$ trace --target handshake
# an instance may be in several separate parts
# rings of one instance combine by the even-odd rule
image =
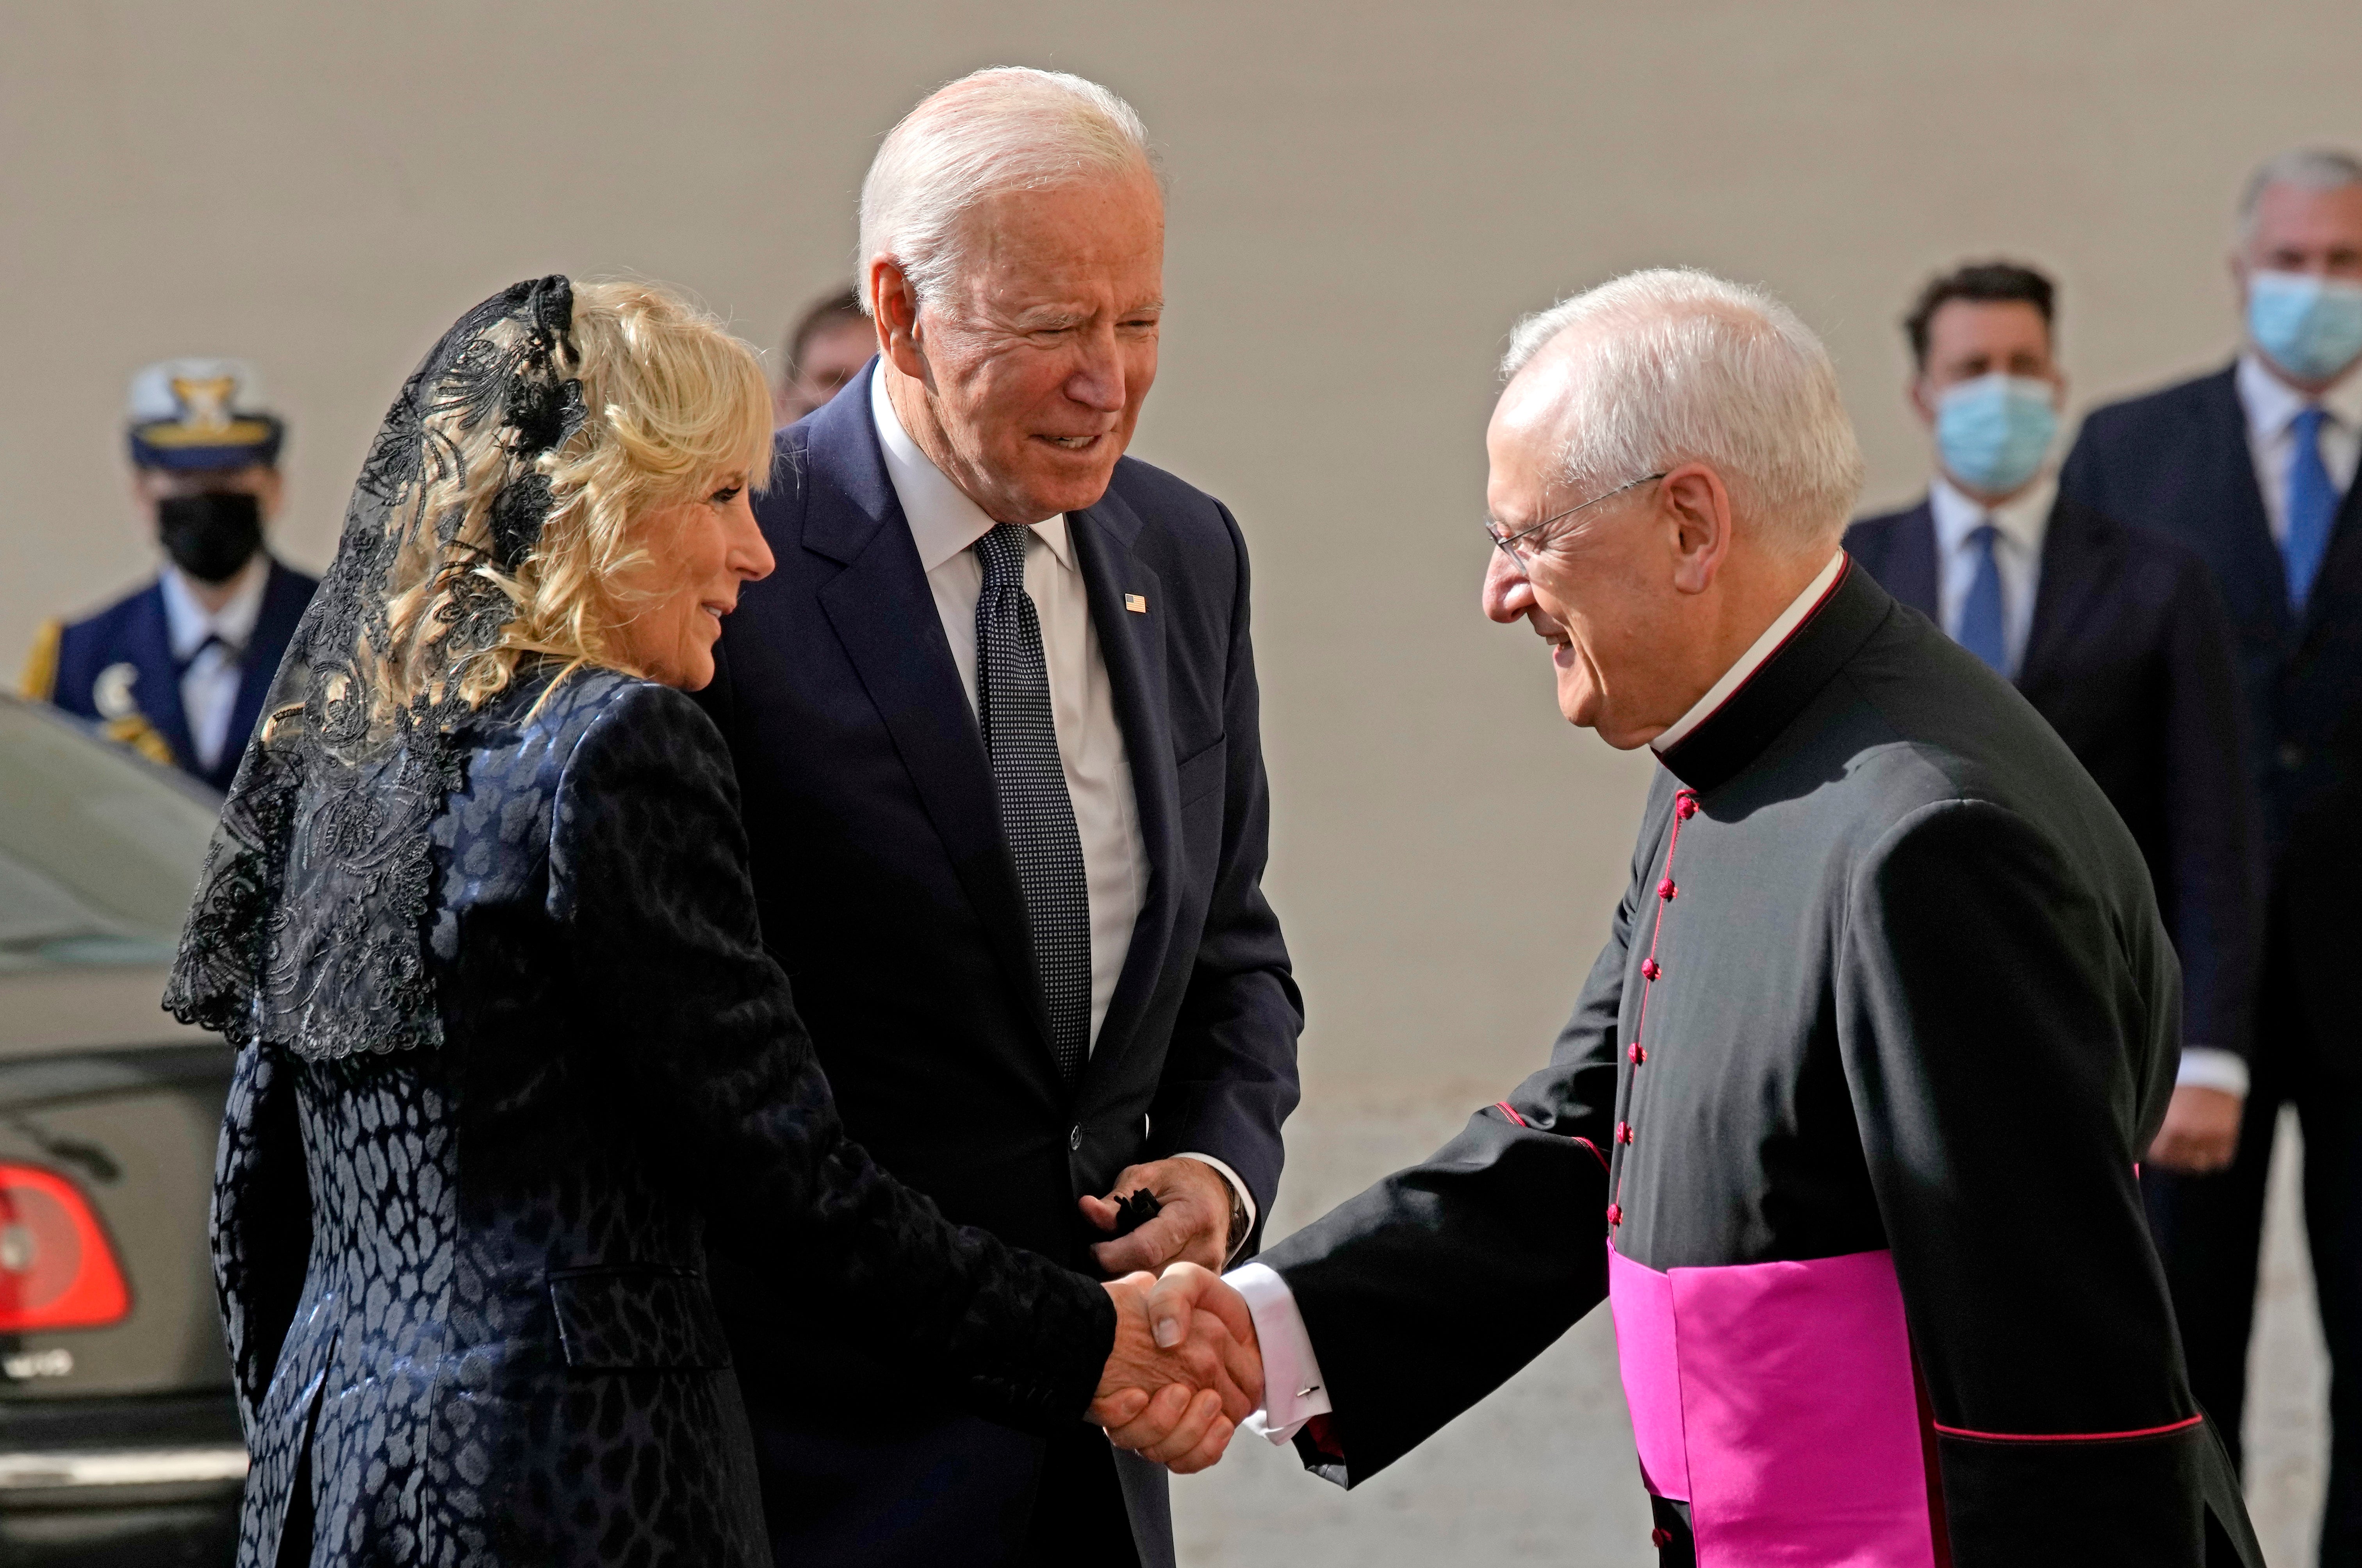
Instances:
[[[1116,1339],[1088,1413],[1089,1420],[1106,1429],[1111,1441],[1183,1474],[1203,1470],[1220,1460],[1237,1425],[1264,1404],[1262,1359],[1254,1325],[1244,1299],[1215,1274],[1196,1264],[1176,1261],[1159,1276],[1139,1271],[1104,1285],[1119,1313]]]

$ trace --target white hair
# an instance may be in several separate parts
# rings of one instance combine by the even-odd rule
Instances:
[[[1633,271],[1520,321],[1500,368],[1510,380],[1572,328],[1562,414],[1566,436],[1558,465],[1561,484],[1601,492],[1689,461],[1705,461],[1720,475],[1744,524],[1762,530],[1768,544],[1796,554],[1832,547],[1849,519],[1862,486],[1865,464],[1826,348],[1794,313],[1764,292],[1688,268]]]
[[[2330,149],[2312,148],[2289,150],[2266,160],[2251,173],[2242,192],[2237,210],[2237,236],[2242,246],[2253,240],[2257,226],[2257,209],[2266,190],[2278,183],[2322,193],[2362,183],[2362,161],[2345,152]]]
[[[874,309],[867,289],[868,268],[880,256],[896,261],[922,301],[933,300],[960,268],[961,218],[977,202],[1004,191],[1042,188],[1088,176],[1135,169],[1153,175],[1156,170],[1144,126],[1131,105],[1109,89],[1073,74],[1020,67],[993,67],[952,82],[924,99],[886,136],[865,180],[859,204],[858,271],[862,309]]]

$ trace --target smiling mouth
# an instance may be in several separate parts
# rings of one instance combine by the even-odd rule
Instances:
[[[1076,436],[1055,436],[1045,435],[1036,437],[1062,449],[1079,452],[1089,449],[1101,437],[1096,435]]]
[[[718,623],[734,611],[734,605],[717,602],[701,602],[701,607],[703,612],[715,619]]]

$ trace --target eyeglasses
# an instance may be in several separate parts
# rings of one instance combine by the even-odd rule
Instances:
[[[1525,570],[1532,555],[1538,553],[1544,540],[1527,547],[1527,553],[1521,554],[1518,547],[1519,541],[1529,539],[1539,532],[1565,518],[1639,486],[1663,479],[1666,472],[1661,471],[1634,480],[1514,533],[1503,533],[1500,525],[1488,519],[1485,525],[1487,536],[1521,573]]]

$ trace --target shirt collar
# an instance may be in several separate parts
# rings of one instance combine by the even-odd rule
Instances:
[[[1680,719],[1649,744],[1660,756],[1690,735],[1756,672],[1786,641],[1825,599],[1843,569],[1846,557],[1841,548],[1725,673]]]
[[[2293,419],[2311,403],[2317,403],[2340,426],[2350,431],[2362,430],[2362,373],[2349,372],[2316,400],[2308,400],[2269,370],[2252,348],[2240,355],[2235,372],[2236,389],[2253,435],[2262,439],[2276,439],[2285,434]]]
[[[1939,552],[1947,557],[1961,549],[1975,528],[1990,518],[2003,537],[2033,558],[2039,555],[2057,490],[2056,478],[2047,473],[2004,502],[1990,508],[1965,494],[1940,471],[1930,483],[1929,501]]]
[[[166,613],[171,654],[176,660],[193,657],[210,635],[217,637],[233,648],[242,650],[250,640],[259,617],[269,577],[270,557],[259,549],[241,569],[229,598],[218,612],[207,613],[180,569],[168,562],[159,571],[159,584]]]
[[[995,526],[994,521],[929,458],[904,428],[887,392],[882,356],[874,367],[869,387],[870,409],[889,478],[917,547],[922,571],[929,573],[972,547]],[[1032,525],[1033,530],[1065,568],[1073,569],[1066,517],[1062,513]]]

